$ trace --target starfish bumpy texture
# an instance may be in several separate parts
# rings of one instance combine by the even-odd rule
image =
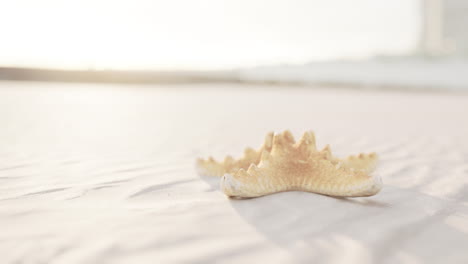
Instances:
[[[290,191],[303,191],[338,197],[354,197],[371,196],[377,194],[382,187],[381,179],[371,174],[376,167],[377,157],[375,153],[351,156],[346,159],[340,159],[333,156],[328,145],[321,151],[317,151],[315,143],[315,135],[311,132],[306,132],[296,144],[292,135],[289,131],[275,135],[270,145],[268,138],[274,135],[269,133],[265,144],[255,155],[246,155],[238,161],[228,157],[224,163],[217,163],[212,160],[204,161],[200,160],[198,164],[208,175],[222,176],[221,183],[221,189],[228,197],[243,198],[257,197],[279,192]],[[228,166],[228,164],[235,164],[235,166]]]
[[[211,157],[207,160],[199,159],[197,161],[197,166],[200,174],[210,176],[222,176],[227,173],[238,171],[240,169],[247,169],[252,164],[259,164],[262,153],[264,151],[271,152],[274,133],[271,132],[266,135],[264,143],[259,150],[255,150],[251,148],[246,148],[244,152],[244,156],[237,160],[228,155],[224,160],[224,162],[218,162]]]

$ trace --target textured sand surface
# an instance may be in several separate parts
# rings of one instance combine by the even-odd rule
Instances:
[[[314,263],[468,263],[468,97],[438,94],[351,91],[226,85],[148,86],[18,83],[2,82],[0,87],[0,263],[212,263]],[[213,155],[218,159],[229,153],[240,155],[245,146],[258,147],[267,131],[290,129],[297,137],[305,130],[315,130],[319,148],[330,143],[337,156],[360,152],[377,152],[382,160],[378,168],[385,185],[379,195],[369,198],[337,199],[310,193],[289,192],[248,200],[229,200],[220,192],[218,178],[199,178],[194,168],[195,158]]]

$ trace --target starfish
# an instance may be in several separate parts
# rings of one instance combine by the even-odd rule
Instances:
[[[197,167],[200,175],[215,176],[221,177],[227,173],[237,172],[240,168],[246,170],[252,164],[259,164],[261,156],[264,151],[270,152],[272,148],[272,144],[274,133],[270,131],[265,138],[264,144],[257,150],[255,150],[249,147],[244,150],[244,156],[237,160],[236,160],[231,156],[227,156],[224,160],[224,162],[219,162],[210,157],[206,160],[200,159],[197,160]]]
[[[374,153],[351,156],[346,159],[340,159],[333,156],[328,145],[321,151],[317,151],[315,143],[315,135],[311,132],[306,132],[296,144],[292,135],[288,130],[281,134],[274,135],[271,149],[262,146],[259,159],[246,159],[247,155],[242,159],[234,163],[239,166],[232,166],[230,170],[225,169],[221,181],[221,189],[228,196],[234,198],[248,198],[257,197],[279,192],[290,191],[303,191],[338,197],[356,197],[371,196],[376,194],[382,189],[382,182],[380,178],[371,174],[375,168],[378,156]],[[227,168],[226,164],[232,164],[231,161],[218,166],[222,168]],[[255,161],[250,163],[245,170],[245,166],[247,161]],[[216,175],[221,174],[221,169],[218,169]],[[212,161],[206,164],[214,164]]]

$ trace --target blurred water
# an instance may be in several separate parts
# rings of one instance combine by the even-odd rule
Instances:
[[[462,57],[443,58],[433,59],[413,57],[390,57],[386,58],[352,61],[336,61],[309,63],[305,65],[273,66],[268,66],[242,70],[239,79],[245,81],[255,81],[279,83],[293,83],[307,85],[325,84],[330,85],[338,85],[345,88],[354,87],[377,90],[382,89],[427,91],[434,90],[446,92],[453,91],[466,93],[468,89],[468,61]]]

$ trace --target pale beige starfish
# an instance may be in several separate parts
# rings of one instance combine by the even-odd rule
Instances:
[[[265,138],[264,144],[257,150],[250,148],[246,148],[244,152],[244,156],[236,160],[230,156],[226,157],[223,162],[219,162],[210,157],[206,160],[202,159],[197,159],[197,167],[199,171],[199,174],[209,176],[222,176],[227,173],[237,172],[240,169],[247,169],[252,164],[259,164],[262,153],[264,151],[270,152],[272,148],[272,144],[274,132],[269,132]]]
[[[251,198],[284,191],[304,191],[339,197],[355,197],[376,195],[382,187],[382,182],[380,178],[371,174],[375,167],[378,156],[374,153],[367,155],[361,154],[357,156],[351,156],[344,160],[339,159],[332,156],[328,145],[322,152],[316,150],[314,133],[306,132],[297,144],[289,131],[274,136],[271,152],[266,149],[262,151],[259,163],[252,161],[247,170],[240,168],[237,172],[226,173],[221,179],[221,188],[227,196],[239,198]]]

